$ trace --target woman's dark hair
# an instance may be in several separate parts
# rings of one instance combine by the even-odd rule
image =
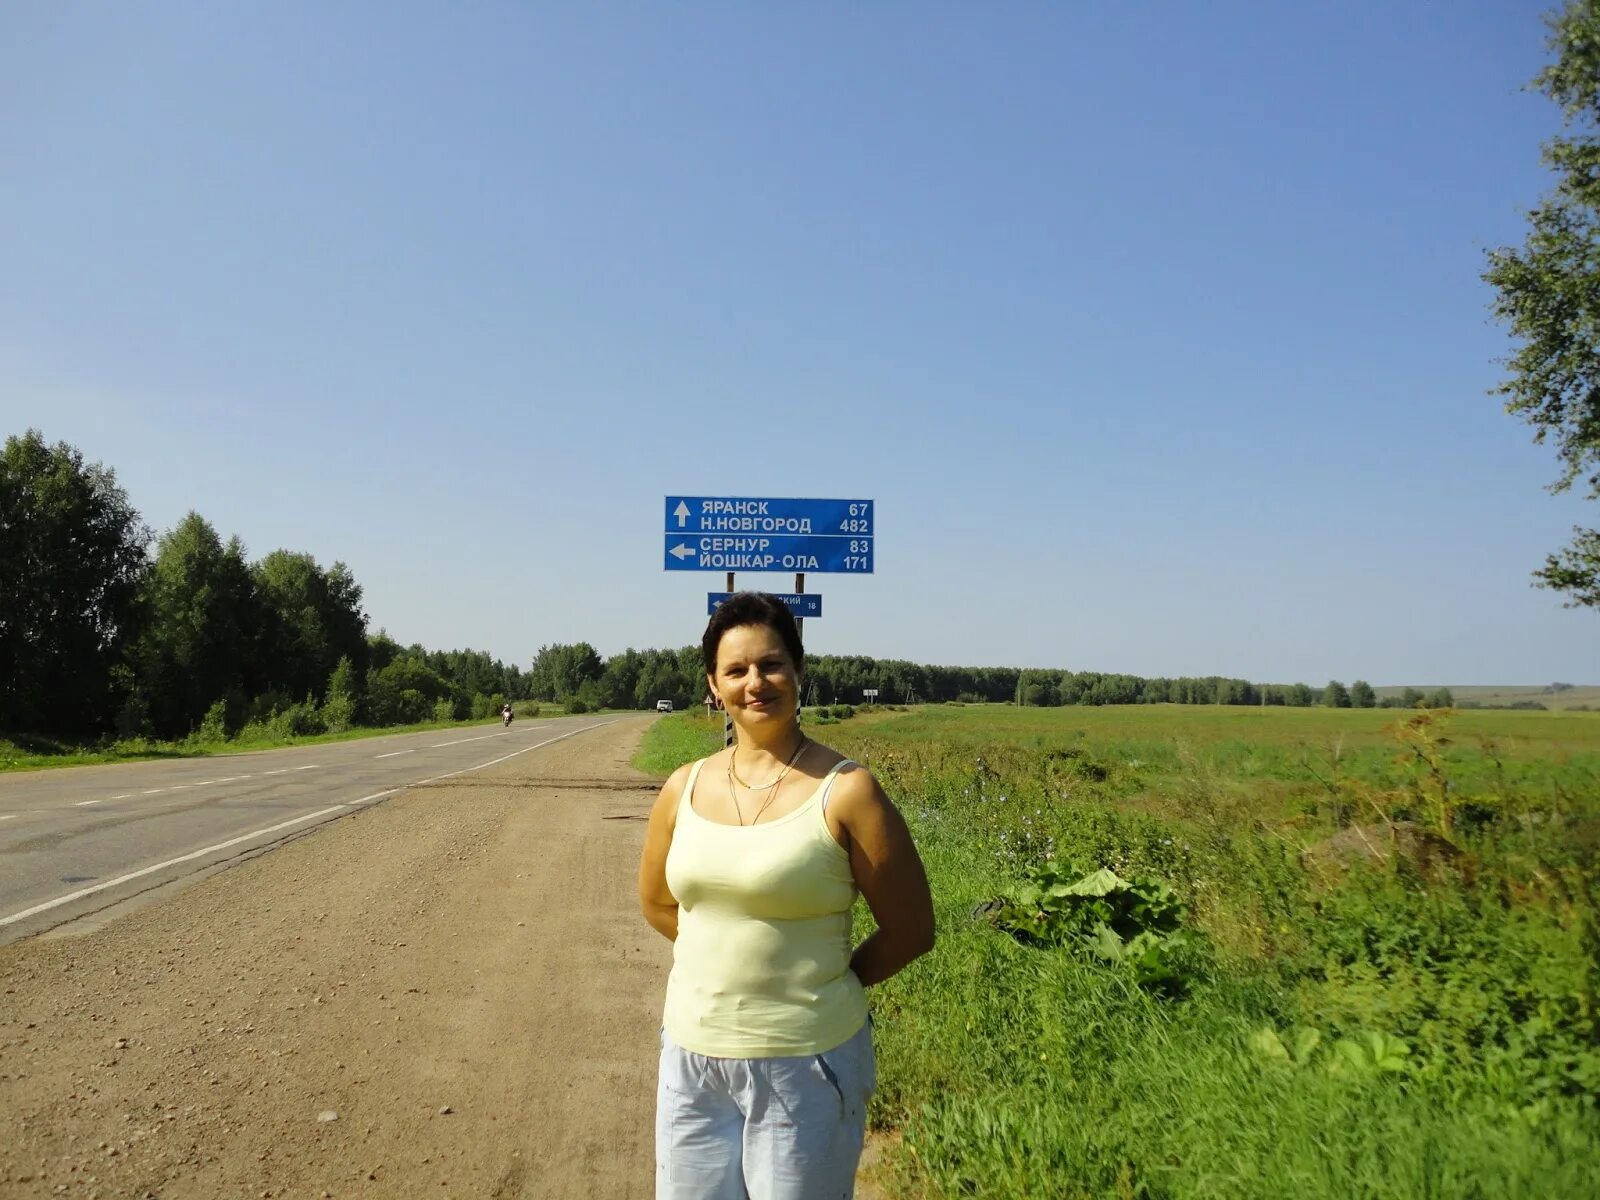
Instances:
[[[782,641],[794,664],[797,674],[803,670],[803,647],[794,616],[788,607],[773,594],[751,591],[744,591],[735,594],[717,608],[709,620],[702,639],[702,653],[707,675],[715,675],[718,648],[723,635],[730,629],[745,626],[766,626],[775,631]]]

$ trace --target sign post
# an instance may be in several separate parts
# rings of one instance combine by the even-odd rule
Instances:
[[[821,616],[821,596],[805,593],[806,573],[869,574],[874,572],[875,502],[871,500],[680,496],[665,497],[663,567],[669,571],[725,571],[726,594],[708,593],[708,612],[734,593],[736,571],[794,572],[795,593],[781,597],[794,613],[803,644],[804,616]],[[733,743],[731,720],[725,713],[724,730],[725,746]]]

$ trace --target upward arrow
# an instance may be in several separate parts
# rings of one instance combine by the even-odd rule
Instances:
[[[674,511],[673,515],[677,517],[680,529],[683,528],[686,521],[690,514],[690,510],[684,501],[680,500],[680,503]]]

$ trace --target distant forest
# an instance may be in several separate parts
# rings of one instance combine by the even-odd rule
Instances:
[[[699,704],[706,690],[699,649],[629,650],[605,659],[588,643],[544,645],[526,672],[480,651],[401,646],[381,630],[369,631],[361,586],[342,562],[325,568],[309,553],[277,549],[252,562],[237,536],[226,540],[196,511],[158,538],[145,525],[110,470],[33,431],[7,439],[0,461],[0,732],[70,739],[117,737],[217,741],[240,735],[297,735],[490,716],[506,701],[556,703],[569,711]],[[981,702],[1042,706],[1159,703],[1360,707],[1450,704],[1447,690],[1379,699],[1367,683],[1264,685],[1219,676],[1166,678],[1027,668],[948,667],[866,657],[818,655],[807,660],[803,696],[806,704],[860,703],[863,689],[876,688],[878,703]]]
[[[1002,703],[1038,706],[1180,703],[1213,705],[1371,707],[1447,706],[1453,702],[1448,688],[1429,693],[1409,688],[1402,695],[1379,698],[1365,680],[1346,685],[1335,680],[1318,689],[1304,684],[1264,685],[1227,677],[1144,678],[1131,675],[1030,668],[937,666],[863,656],[815,655],[806,658],[803,698],[806,704],[862,703],[864,689],[876,689],[879,704],[911,704],[937,702]],[[604,660],[589,643],[543,646],[529,671],[533,697],[592,708],[649,706],[657,699],[672,699],[677,706],[701,702],[706,691],[698,646],[675,651],[631,650]]]

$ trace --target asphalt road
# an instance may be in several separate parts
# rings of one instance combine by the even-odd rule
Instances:
[[[0,774],[0,945],[148,897],[174,884],[214,870],[411,787],[467,773],[624,718],[601,716],[518,721],[509,729],[491,724],[233,755]]]

